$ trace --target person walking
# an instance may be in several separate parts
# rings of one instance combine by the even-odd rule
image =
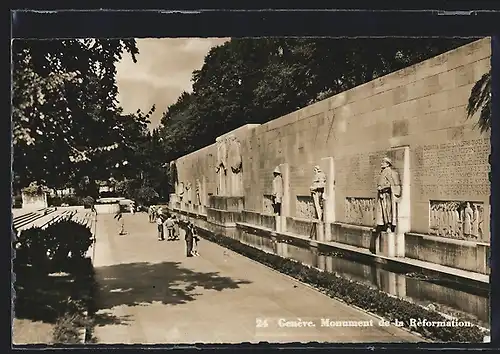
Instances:
[[[155,222],[155,206],[153,205],[151,205],[148,210],[149,220],[150,224],[151,223]]]
[[[165,240],[164,235],[164,227],[163,222],[164,224],[163,217],[163,216],[158,214],[156,217],[156,221],[158,232],[158,241],[162,241]]]
[[[193,246],[191,254],[194,256],[199,256],[198,249],[198,243],[200,239],[196,232],[194,225],[191,222],[191,226],[193,234]]]
[[[119,224],[119,226],[120,230],[119,235],[125,235],[126,233],[124,227],[124,220],[122,212],[120,208],[115,215],[114,218]]]
[[[179,237],[180,233],[179,228],[179,221],[180,221],[176,215],[172,215],[173,223],[174,223],[173,232],[173,236],[174,240],[178,240],[180,239]]]
[[[194,232],[193,227],[192,229],[191,224],[188,220],[186,227],[185,239],[186,245],[186,255],[187,257],[191,257],[193,256],[192,252],[193,248]]]
[[[170,241],[175,239],[174,232],[174,220],[172,215],[168,215],[168,217],[165,222],[165,223],[167,230],[167,240]]]

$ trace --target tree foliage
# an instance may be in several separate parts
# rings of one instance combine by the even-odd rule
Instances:
[[[214,142],[216,137],[245,124],[256,123],[261,124],[384,75],[424,60],[472,41],[472,39],[423,38],[385,39],[310,39],[288,38],[265,38],[261,39],[233,39],[223,45],[212,48],[205,58],[202,68],[193,72],[193,92],[182,94],[176,103],[168,107],[162,118],[160,132],[164,140],[165,158],[170,161]]]
[[[59,187],[75,183],[85,176],[91,175],[96,166],[95,160],[117,147],[117,142],[121,141],[118,118],[120,109],[117,103],[116,69],[115,65],[121,58],[123,53],[128,52],[134,60],[138,51],[134,40],[71,39],[46,41],[28,40],[15,40],[12,46],[12,109],[14,156],[13,167],[15,174],[15,182],[20,186],[28,185],[32,180],[51,187]]]

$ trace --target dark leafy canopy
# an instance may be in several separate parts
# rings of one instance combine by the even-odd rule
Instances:
[[[25,41],[15,40],[12,47],[13,57],[12,116],[13,124],[14,159],[13,166],[15,175],[14,182],[21,186],[37,181],[50,187],[60,187],[77,183],[85,176],[95,177],[97,160],[117,147],[121,141],[125,140],[119,119],[120,113],[116,97],[118,92],[115,78],[116,70],[115,63],[121,59],[124,52],[131,54],[134,61],[138,51],[134,40],[110,40],[90,39],[80,40]]]
[[[205,58],[203,68],[193,73],[193,93],[182,93],[176,103],[168,107],[162,118],[161,134],[164,140],[166,159],[172,160],[214,142],[216,137],[244,124],[255,123],[264,123],[317,101],[331,96],[392,72],[465,44],[473,39],[422,38],[388,39],[322,39],[267,38],[263,39],[234,39],[211,50]]]

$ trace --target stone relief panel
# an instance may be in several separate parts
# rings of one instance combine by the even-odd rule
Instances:
[[[317,215],[316,210],[312,196],[297,196],[296,203],[296,217],[300,218],[309,219],[317,219]]]
[[[484,218],[485,209],[483,203],[479,202],[447,201],[432,201],[431,199],[429,208],[430,212],[429,219],[429,234],[448,238],[477,240],[482,238],[485,231]]]
[[[242,171],[242,163],[241,144],[234,135],[230,135],[216,141],[217,147],[216,172],[218,176],[217,179],[217,195],[223,195],[238,196],[243,193],[242,182],[243,182]]]
[[[344,212],[345,214],[345,222],[350,224],[366,226],[375,226],[375,198],[366,198],[350,197],[346,197],[345,200]]]
[[[242,168],[241,144],[235,136],[230,135],[230,136],[226,138],[227,150],[226,148],[227,156],[227,162],[233,173],[237,174],[241,172]]]
[[[273,214],[274,213],[273,200],[273,196],[271,195],[264,195],[263,198],[263,213],[269,214]]]

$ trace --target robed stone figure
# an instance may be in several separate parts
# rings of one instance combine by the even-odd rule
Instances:
[[[283,196],[283,180],[281,172],[279,168],[277,166],[273,172],[273,176],[274,176],[272,184],[272,194],[274,213],[278,215],[282,214],[281,213],[281,209]]]
[[[319,166],[314,166],[314,173],[313,182],[310,188],[311,194],[312,195],[314,204],[317,214],[319,220],[323,220],[323,208],[325,196],[326,176]]]
[[[377,228],[382,231],[394,232],[397,224],[397,199],[401,197],[401,186],[399,173],[393,168],[391,158],[385,157],[381,163],[381,172],[378,178],[377,183],[376,217]]]

